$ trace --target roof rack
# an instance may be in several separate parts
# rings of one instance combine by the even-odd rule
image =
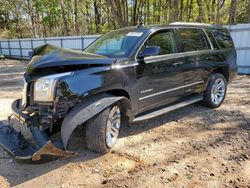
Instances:
[[[201,26],[215,26],[212,24],[202,23],[198,23],[184,22],[172,22],[174,23],[170,23],[170,25],[187,25],[194,26],[192,25]]]

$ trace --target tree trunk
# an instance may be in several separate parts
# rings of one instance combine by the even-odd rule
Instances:
[[[6,15],[6,27],[8,31],[10,28],[10,21],[9,12],[7,12]]]
[[[216,9],[215,11],[216,0],[212,0],[211,13],[210,11],[211,19],[214,23],[215,19],[215,13]]]
[[[190,0],[189,9],[188,18],[188,22],[189,22],[191,17],[192,9],[193,0]]]
[[[178,7],[178,0],[174,0],[174,10],[175,8],[173,20],[174,22],[177,21],[178,21],[179,10]]]
[[[87,2],[85,9],[86,7],[86,13],[87,27],[87,33],[90,34],[91,34],[92,27],[90,19],[89,8],[89,6]]]
[[[181,0],[180,3],[180,14],[179,21],[182,21],[183,19],[183,4],[184,4],[183,0]]]
[[[223,6],[225,1],[223,0],[217,0],[217,8],[216,19],[216,23],[219,24],[220,24],[220,10]]]
[[[185,19],[186,23],[188,21],[189,11],[189,0],[186,1],[185,13],[186,11]]]
[[[220,24],[220,2],[219,4],[220,0],[217,0],[217,9],[216,13],[217,11],[216,16],[216,23],[219,24]]]
[[[125,9],[124,12],[124,16],[126,24],[127,27],[129,25],[128,20],[128,4],[127,0],[123,3],[126,3],[124,5]]]
[[[27,3],[29,15],[31,19],[31,24],[33,37],[38,37],[37,31],[36,22],[35,14],[33,8],[33,4],[31,0],[27,0]]]
[[[250,23],[250,0],[248,2],[248,23]]]
[[[166,0],[164,4],[164,8],[163,6],[164,10],[163,8],[164,12],[164,17],[166,25],[168,22],[169,24],[168,14],[169,16],[168,2],[167,0]]]
[[[64,28],[64,32],[63,33],[68,36],[69,35],[69,31],[66,17],[65,13],[65,9],[64,0],[61,0],[60,4],[61,2],[61,12],[63,20]]]
[[[203,16],[203,12],[202,1],[198,0],[197,0],[198,10],[199,13],[198,20],[201,24],[202,23],[204,19]]]
[[[211,0],[205,0],[207,13],[207,17],[209,24],[211,21],[211,17],[210,4]],[[205,19],[204,17],[204,19],[203,22]]]
[[[46,26],[43,20],[44,20],[44,15],[42,14],[41,13],[42,17],[42,21],[43,31],[43,37],[46,37],[47,35],[46,30]]]
[[[20,9],[20,4],[18,3],[14,4],[13,3],[14,7],[15,11],[14,9],[14,14],[15,22],[14,20],[15,25],[15,29],[17,34],[18,34],[18,38],[22,38],[23,37],[22,33],[22,29],[21,29],[20,25],[19,21],[20,23],[20,11],[19,13]],[[8,2],[11,3],[11,1]]]
[[[230,25],[235,24],[236,9],[237,4],[237,0],[231,0],[231,2],[229,14],[229,23]]]
[[[97,5],[97,1],[94,1],[94,6],[95,20],[96,29],[96,33],[99,33],[100,31],[100,21],[101,23],[100,18],[99,10]]]
[[[147,24],[150,24],[150,4],[149,0],[147,0],[147,10],[146,15],[147,13],[147,18],[146,21],[147,19]],[[249,1],[250,1],[250,0],[249,0]]]
[[[137,19],[137,0],[134,0],[133,14],[133,25],[136,25]]]
[[[79,35],[79,30],[78,15],[78,0],[74,0],[74,24],[75,34],[78,35]]]
[[[123,27],[127,26],[126,21],[125,22],[123,11],[121,6],[121,2],[119,0],[113,1],[115,0],[107,0],[108,4],[108,6],[109,6],[113,16],[112,18],[114,22],[113,22],[115,27],[116,27],[116,23],[118,24],[120,28]],[[136,16],[132,19],[136,19],[137,16],[135,15]],[[136,20],[133,20],[133,22],[134,24]],[[135,9],[134,11],[136,11]]]
[[[157,23],[160,23],[161,21],[161,15],[160,17],[161,13],[161,10],[162,4],[161,0],[158,0],[158,8],[154,11],[157,11]]]
[[[168,13],[169,23],[173,22],[173,13],[172,15],[173,9],[172,4],[172,0],[170,0],[168,3],[168,11],[169,9]]]

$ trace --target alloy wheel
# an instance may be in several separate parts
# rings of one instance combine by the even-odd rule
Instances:
[[[221,78],[219,78],[215,80],[212,86],[211,95],[212,102],[216,105],[218,105],[223,101],[225,94],[225,90],[226,86],[225,81]]]
[[[113,147],[117,140],[119,133],[119,131],[121,123],[121,113],[119,107],[116,105],[114,105],[111,109],[108,118],[106,128],[106,143],[109,148]]]

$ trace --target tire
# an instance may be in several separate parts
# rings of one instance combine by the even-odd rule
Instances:
[[[206,91],[204,93],[203,101],[203,105],[204,105],[210,108],[216,108],[220,106],[223,102],[225,98],[227,90],[227,82],[225,78],[222,74],[218,73],[213,73],[209,78],[209,80]]]
[[[118,137],[121,124],[121,112],[119,104],[115,104],[112,106],[107,108],[103,111],[97,115],[95,116],[87,122],[86,136],[87,148],[92,151],[103,154],[108,152],[115,144],[117,140]]]

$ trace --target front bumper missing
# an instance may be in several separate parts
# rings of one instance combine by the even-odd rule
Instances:
[[[64,150],[60,140],[55,142],[51,141],[44,132],[39,131],[37,122],[33,117],[23,113],[19,108],[20,98],[12,103],[12,109],[14,117],[22,123],[27,125],[31,132],[33,136],[32,141],[28,141],[23,135],[21,131],[17,131],[16,129],[9,125],[5,125],[0,122],[0,145],[10,154],[18,160],[23,161],[29,162],[44,161],[53,160],[57,158],[68,157],[75,155],[75,153],[70,151]]]

